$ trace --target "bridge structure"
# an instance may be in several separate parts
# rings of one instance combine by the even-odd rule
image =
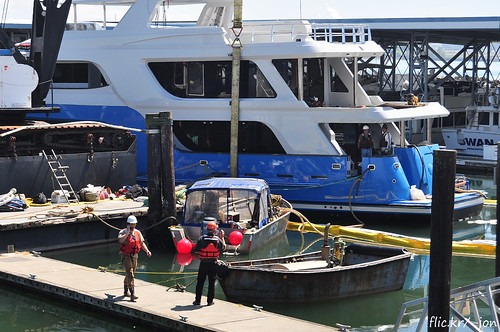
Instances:
[[[344,19],[310,20],[315,23],[326,23],[358,25],[367,25],[371,31],[372,39],[383,47],[386,53],[382,58],[381,62],[374,65],[373,58],[365,60],[357,66],[361,70],[369,69],[379,77],[378,81],[381,93],[390,96],[400,91],[404,81],[408,79],[407,88],[410,92],[423,95],[424,101],[437,92],[439,88],[448,80],[470,80],[472,84],[472,93],[477,92],[478,81],[492,82],[500,80],[500,66],[495,73],[493,69],[495,62],[500,62],[500,17],[438,17],[436,18],[408,18]],[[486,90],[492,86],[485,85]],[[449,45],[445,49],[442,45]]]
[[[370,29],[372,39],[384,48],[385,54],[380,58],[358,59],[358,67],[360,75],[360,82],[372,82],[376,87],[376,92],[385,100],[402,100],[407,93],[417,95],[421,101],[439,101],[451,111],[450,117],[434,121],[433,127],[452,127],[465,125],[465,107],[469,105],[489,105],[488,96],[495,88],[500,86],[500,17],[486,16],[484,17],[437,17],[415,18],[371,18],[310,20],[312,23],[325,24],[364,25]],[[420,124],[410,123],[408,128],[411,133],[417,131],[427,132],[425,123]],[[423,139],[431,140],[425,134]]]

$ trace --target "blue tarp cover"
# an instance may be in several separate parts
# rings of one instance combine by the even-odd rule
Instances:
[[[268,190],[268,184],[264,180],[251,178],[213,178],[211,179],[201,180],[192,185],[188,190],[188,192],[191,191],[207,189],[229,189],[234,190],[238,189],[247,190],[251,190],[258,193],[264,190]]]

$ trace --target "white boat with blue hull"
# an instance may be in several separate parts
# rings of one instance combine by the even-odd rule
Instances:
[[[322,210],[388,213],[404,221],[410,216],[429,218],[430,199],[411,202],[410,189],[413,184],[427,195],[432,193],[432,152],[437,146],[416,147],[408,145],[403,135],[406,121],[418,121],[447,116],[449,112],[436,102],[412,106],[401,103],[384,103],[379,96],[369,96],[358,82],[358,64],[362,65],[361,59],[382,56],[385,50],[371,40],[370,31],[366,26],[314,25],[306,21],[244,22],[244,29],[239,37],[242,43],[240,77],[238,177],[260,177],[268,182],[273,190],[300,208]],[[49,118],[91,119],[133,127],[144,126],[144,114],[170,110],[173,116],[175,175],[177,184],[207,176],[229,176],[229,152],[231,107],[232,47],[235,36],[232,30],[233,0],[182,0],[160,1],[154,6],[151,0],[73,0],[77,7],[83,3],[128,4],[130,8],[117,25],[103,30],[65,31],[53,85],[54,104],[60,106],[61,112]],[[383,123],[388,125],[394,144],[393,154],[362,158],[356,142],[363,126],[368,124],[377,152]],[[183,24],[158,20],[180,5],[202,4],[197,23]],[[456,196],[456,217],[474,216],[481,210],[483,199],[479,193],[463,193]],[[138,136],[138,174],[146,175],[146,139]]]

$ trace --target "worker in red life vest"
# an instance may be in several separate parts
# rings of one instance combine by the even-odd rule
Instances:
[[[218,235],[216,235],[217,226],[215,222],[212,221],[207,224],[207,235],[203,235],[199,238],[195,247],[194,252],[197,253],[200,259],[200,264],[198,272],[196,290],[196,296],[193,305],[200,305],[203,288],[207,275],[209,284],[207,296],[207,306],[213,305],[213,302],[215,290],[215,282],[217,267],[216,263],[219,256],[226,248],[224,237],[224,232],[222,229]]]
[[[139,251],[143,248],[149,258],[151,257],[151,253],[144,241],[144,238],[141,232],[135,228],[138,219],[132,215],[127,218],[128,227],[119,231],[118,240],[121,245],[120,250],[120,254],[126,275],[124,281],[124,297],[129,296],[128,292],[130,289],[130,297],[132,302],[139,297],[135,296],[134,284],[134,276],[137,265]]]

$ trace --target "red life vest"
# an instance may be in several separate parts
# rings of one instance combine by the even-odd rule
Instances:
[[[140,238],[138,230],[134,230],[133,233],[134,233],[132,237],[132,235],[128,235],[126,239],[121,245],[120,251],[121,253],[134,255],[139,253],[140,249],[141,249]]]
[[[199,258],[203,260],[205,259],[210,260],[216,260],[219,258],[220,252],[219,247],[218,249],[219,240],[218,238],[208,237],[203,237],[203,240],[209,242],[209,243],[205,248],[201,248],[198,253]]]

